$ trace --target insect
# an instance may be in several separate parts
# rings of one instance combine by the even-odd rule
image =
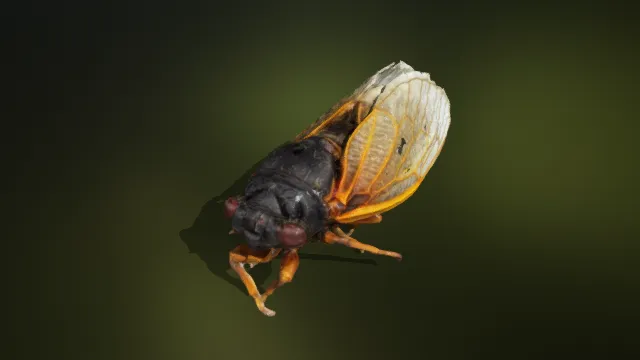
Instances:
[[[407,200],[417,189],[434,163],[444,144],[450,124],[450,103],[445,91],[431,80],[429,74],[417,71],[402,61],[386,66],[368,79],[349,96],[341,100],[292,141],[276,148],[259,164],[250,178],[243,194],[228,198],[224,205],[224,211],[232,226],[231,234],[241,234],[247,240],[229,253],[229,265],[239,276],[260,311],[267,316],[274,316],[275,312],[265,306],[265,301],[276,289],[292,280],[299,266],[299,249],[307,243],[319,241],[328,244],[339,244],[365,252],[387,256],[401,260],[403,256],[396,252],[380,249],[358,241],[351,236],[356,225],[381,223],[383,214]],[[261,295],[245,267],[269,262],[281,254],[282,258],[278,277]],[[348,234],[339,225],[352,226]]]

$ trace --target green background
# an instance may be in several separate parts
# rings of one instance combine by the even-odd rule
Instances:
[[[17,304],[6,309],[12,358],[121,359],[399,359],[413,356],[432,359],[523,358],[569,358],[587,354],[619,359],[611,354],[638,351],[638,148],[638,52],[633,9],[609,4],[544,5],[539,2],[486,5],[468,3],[394,3],[232,4],[181,5],[152,2],[129,4],[45,3],[6,15],[15,50],[8,56],[12,95],[8,106],[12,127],[5,127],[9,172],[7,229],[16,231],[5,242],[16,250],[5,250],[9,297]],[[295,281],[278,290],[267,303],[278,315],[270,319],[259,313],[234,275],[227,272],[227,253],[240,239],[226,235],[230,227],[216,206],[203,213],[204,224],[180,238],[180,231],[191,226],[206,202],[226,189],[269,150],[292,137],[377,70],[399,59],[426,73],[446,90],[451,102],[452,122],[443,152],[418,192],[407,202],[386,215],[382,224],[361,227],[355,233],[361,241],[404,254],[404,262],[357,253],[339,246],[306,246]],[[277,274],[267,264],[252,270],[264,285]]]

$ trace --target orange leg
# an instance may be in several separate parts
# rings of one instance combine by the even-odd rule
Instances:
[[[293,249],[286,252],[282,259],[281,265],[280,267],[279,278],[272,283],[265,291],[261,298],[264,304],[268,296],[272,295],[275,290],[285,284],[291,282],[299,266],[299,260],[298,249]]]
[[[279,249],[262,250],[258,251],[250,249],[248,246],[243,244],[232,250],[229,255],[229,262],[232,269],[237,273],[247,289],[248,293],[254,300],[259,310],[267,316],[272,316],[276,313],[265,307],[261,296],[253,279],[243,265],[248,264],[252,267],[257,264],[262,263],[267,263],[277,256],[281,250]]]
[[[336,243],[352,248],[360,250],[363,252],[368,252],[379,255],[383,255],[392,257],[402,261],[402,255],[398,253],[386,250],[382,250],[370,245],[362,243],[353,238],[346,236],[338,235],[330,231],[327,231],[323,241],[328,244],[332,244]]]

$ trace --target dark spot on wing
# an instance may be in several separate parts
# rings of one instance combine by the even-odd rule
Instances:
[[[373,101],[368,113],[367,114],[367,115],[371,113],[375,107],[378,100],[380,96],[384,91],[386,89],[386,85],[384,85],[380,90],[379,94],[376,97]]]
[[[399,154],[401,155],[405,144],[407,143],[405,139],[406,138],[401,138],[401,142],[397,149],[398,153]]]

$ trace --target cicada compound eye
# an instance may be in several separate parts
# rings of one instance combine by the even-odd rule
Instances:
[[[303,245],[307,242],[307,235],[305,231],[301,226],[294,224],[285,224],[278,228],[276,235],[282,246],[286,248],[294,248],[299,247]]]
[[[226,219],[227,218],[232,218],[236,211],[239,205],[238,200],[233,197],[229,197],[225,202],[225,207],[224,211]]]

